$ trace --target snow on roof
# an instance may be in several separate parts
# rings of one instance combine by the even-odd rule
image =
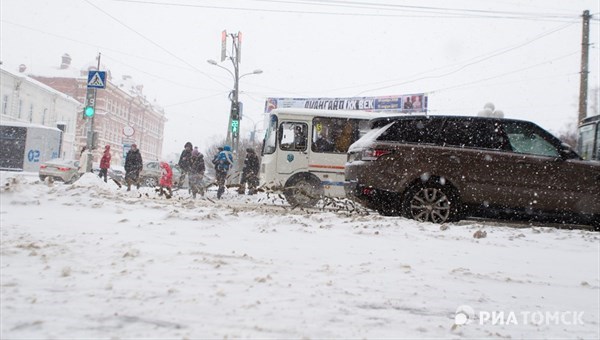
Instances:
[[[61,130],[55,127],[51,127],[39,124],[22,122],[12,121],[5,121],[3,120],[0,124],[0,126],[12,126],[17,127],[34,128],[47,129],[61,132]]]
[[[73,67],[69,58],[69,63],[63,68],[56,66],[35,65],[31,68],[30,65],[23,65],[27,67],[23,74],[19,72],[20,65],[12,64],[7,68],[5,64],[3,67],[8,72],[19,77],[27,77],[27,80],[40,84],[45,88],[52,89],[32,78],[25,75],[53,78],[64,78],[87,79],[88,70],[96,70],[98,65],[96,60],[90,61],[85,64],[81,68]],[[108,82],[130,95],[146,98],[143,92],[143,85],[136,83],[131,75],[123,75],[120,77],[113,76],[107,65],[100,63],[100,69],[107,71]],[[163,112],[164,110],[155,100],[151,101],[146,102],[158,111]],[[52,92],[57,92],[53,88]]]
[[[12,72],[1,66],[0,67],[1,70],[17,78],[23,79],[25,81],[30,83],[51,93],[61,97],[66,100],[78,105],[82,104],[78,100],[45,84],[36,80],[36,79],[30,77],[22,73],[18,73]]]

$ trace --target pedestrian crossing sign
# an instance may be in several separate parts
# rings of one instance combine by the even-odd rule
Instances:
[[[99,88],[104,89],[106,86],[106,71],[89,71],[88,74],[87,88]]]

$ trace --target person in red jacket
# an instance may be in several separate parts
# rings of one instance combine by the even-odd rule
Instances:
[[[172,194],[173,177],[173,173],[171,168],[169,164],[165,162],[161,162],[159,163],[161,170],[161,177],[159,183],[160,188],[159,189],[159,196],[165,194],[166,198],[171,198]]]
[[[106,145],[105,148],[103,155],[100,161],[100,169],[99,176],[100,178],[104,178],[105,183],[107,182],[107,178],[108,170],[110,167],[111,162],[110,145]]]

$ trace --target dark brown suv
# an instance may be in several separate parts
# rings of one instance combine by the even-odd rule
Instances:
[[[566,145],[549,133],[533,123],[519,120],[479,117],[439,116],[396,116],[374,119],[371,123],[372,130],[350,147],[345,170],[345,187],[347,195],[357,200],[364,205],[385,215],[401,215],[421,221],[428,221],[440,223],[457,220],[467,215],[492,217],[559,218],[564,222],[590,223],[597,226],[600,221],[600,162],[584,161]]]

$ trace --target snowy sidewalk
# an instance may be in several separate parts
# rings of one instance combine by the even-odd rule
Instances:
[[[330,212],[288,214],[284,209],[259,209],[267,200],[264,195],[240,196],[230,191],[222,201],[190,200],[182,196],[169,200],[157,198],[150,189],[128,192],[86,176],[72,186],[59,183],[50,186],[30,178],[20,177],[1,192],[1,322],[0,337],[15,339],[32,338],[410,338],[470,338],[493,337],[530,338],[600,338],[600,238],[598,233],[540,228],[517,229],[482,223],[441,226],[392,217],[335,214]],[[453,326],[465,319],[455,313],[460,306],[470,320],[466,325]],[[472,237],[477,230],[485,230],[488,237],[477,239]],[[2,185],[11,176],[2,174]]]

